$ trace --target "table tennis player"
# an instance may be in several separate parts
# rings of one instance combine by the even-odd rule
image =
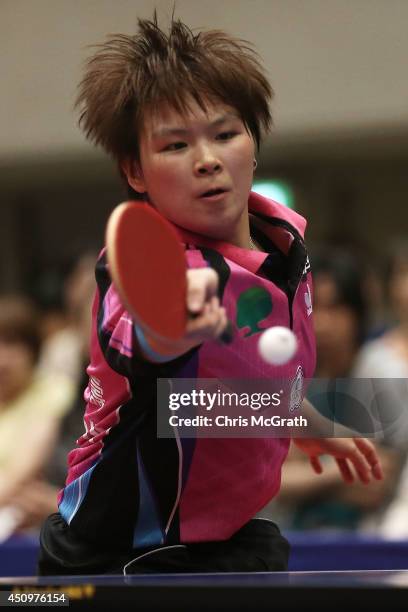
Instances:
[[[249,44],[219,31],[193,32],[179,20],[172,19],[168,33],[159,27],[156,16],[151,20],[140,20],[135,36],[115,35],[97,47],[87,64],[79,90],[80,123],[87,137],[114,157],[132,195],[147,202],[177,227],[184,244],[188,275],[187,306],[194,315],[187,325],[185,335],[159,350],[141,323],[137,325],[126,311],[112,283],[104,250],[97,261],[89,381],[85,396],[85,431],[69,455],[67,483],[59,496],[59,512],[50,516],[42,528],[39,572],[44,575],[161,572],[285,571],[289,546],[274,522],[253,517],[279,492],[281,469],[291,441],[282,438],[158,439],[156,429],[156,378],[281,378],[312,377],[315,365],[315,345],[310,304],[305,298],[311,291],[310,267],[304,242],[305,219],[295,212],[250,191],[261,138],[271,127],[269,104],[273,93],[256,53]],[[308,456],[315,471],[320,472],[319,454],[334,455],[345,481],[353,480],[353,471],[362,482],[382,477],[377,454],[368,439],[294,439]],[[262,329],[278,325],[291,327],[299,341],[296,357],[280,367],[267,364],[258,353],[257,344]],[[229,318],[237,329],[231,344],[217,342]],[[261,308],[244,298],[252,287],[257,287]],[[166,275],[166,253],[161,274]]]

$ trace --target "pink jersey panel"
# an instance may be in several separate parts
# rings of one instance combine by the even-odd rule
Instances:
[[[68,454],[68,465],[69,469],[66,484],[68,484],[84,473],[97,459],[103,448],[104,439],[112,427],[119,422],[119,412],[121,407],[131,396],[128,380],[109,367],[99,344],[97,332],[97,319],[96,314],[98,310],[99,296],[97,292],[93,306],[93,319],[91,339],[91,363],[88,368],[89,382],[84,394],[86,405],[84,420],[85,432],[78,441],[76,447]],[[112,289],[107,293],[104,303],[106,318],[109,322],[111,337],[110,341],[116,350],[125,353],[127,344],[131,347],[132,322],[123,310],[116,293]],[[117,339],[112,343],[112,337]]]

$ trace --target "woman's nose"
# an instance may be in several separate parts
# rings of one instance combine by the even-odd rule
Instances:
[[[221,171],[222,167],[222,163],[210,150],[206,149],[202,153],[195,163],[195,173],[199,175],[210,175],[215,174]]]

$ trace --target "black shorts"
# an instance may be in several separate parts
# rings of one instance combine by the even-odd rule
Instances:
[[[289,557],[289,544],[272,521],[265,519],[252,519],[234,534],[230,539],[223,541],[174,545],[147,549],[136,549],[127,552],[119,551],[107,551],[101,546],[92,546],[75,537],[71,530],[59,513],[55,513],[48,518],[41,531],[38,570],[39,575],[117,574],[193,572],[245,572],[286,571]]]

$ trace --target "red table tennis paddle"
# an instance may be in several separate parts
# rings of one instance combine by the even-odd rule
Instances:
[[[154,210],[150,205],[138,202],[125,202],[114,209],[108,221],[106,236],[107,253],[112,279],[125,306],[135,320],[152,333],[166,339],[178,339],[183,336],[187,321],[186,296],[186,266],[184,250],[176,231],[167,220]]]
[[[108,221],[106,235],[107,255],[112,279],[125,306],[136,322],[153,335],[163,339],[178,340],[184,335],[187,322],[189,316],[186,305],[187,282],[186,277],[186,264],[184,248],[174,227],[150,205],[139,202],[124,202],[114,209]],[[233,336],[230,324],[220,338],[225,342],[229,342]]]

